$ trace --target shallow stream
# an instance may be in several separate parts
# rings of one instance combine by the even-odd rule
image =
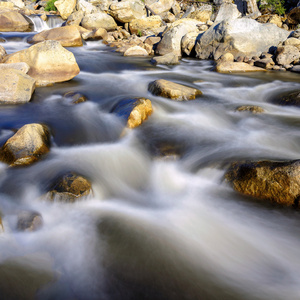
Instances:
[[[128,300],[271,299],[300,299],[300,226],[299,211],[261,203],[237,194],[222,180],[225,171],[231,161],[248,159],[289,160],[300,158],[300,108],[273,104],[272,99],[284,92],[300,90],[299,74],[273,72],[242,75],[219,74],[212,71],[212,62],[184,58],[179,66],[151,66],[149,58],[126,58],[98,41],[91,41],[80,47],[67,49],[74,53],[81,72],[72,81],[36,89],[32,101],[21,106],[1,106],[0,111],[0,139],[1,145],[13,134],[12,130],[29,123],[39,122],[48,125],[52,134],[52,147],[49,155],[39,162],[29,167],[8,169],[4,164],[0,164],[0,203],[5,231],[0,237],[0,291],[4,284],[6,293],[1,299],[29,299],[37,289],[38,300]],[[46,188],[56,175],[70,170],[82,174],[91,180],[94,193],[90,198],[74,203],[53,203],[43,199]],[[124,133],[124,123],[110,111],[121,100],[134,97],[145,97],[151,100],[154,112],[142,126]],[[147,90],[149,82],[162,78],[200,89],[204,95],[195,100],[186,102],[176,102],[151,95]],[[44,221],[43,227],[35,232],[19,232],[15,226],[19,210],[32,210],[40,213]],[[7,42],[1,44],[9,54],[30,46],[25,40],[33,33],[1,33]],[[88,98],[88,102],[71,105],[62,95],[70,91],[82,93]],[[240,105],[259,105],[266,111],[262,115],[234,111]],[[161,144],[173,145],[181,155],[162,157],[158,153]]]

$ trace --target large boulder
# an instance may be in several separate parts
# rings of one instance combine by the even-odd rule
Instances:
[[[60,42],[56,41],[45,41],[27,48],[29,49],[22,50],[7,56],[4,58],[3,62],[7,63],[26,62],[30,67],[28,74],[29,75],[37,80],[37,85],[43,85],[56,82],[60,82],[67,81],[71,79],[77,75],[80,71],[75,59],[73,53],[67,50],[61,46]]]
[[[182,101],[183,100],[192,100],[196,98],[196,96],[198,96],[203,95],[201,91],[197,89],[189,87],[169,81],[162,79],[158,80],[156,80],[148,84],[148,89],[152,94],[174,100]]]
[[[94,29],[103,28],[107,30],[108,31],[112,31],[116,29],[117,29],[117,25],[114,19],[109,15],[103,12],[99,12],[87,15],[83,18],[81,22],[81,26],[87,29],[94,30]]]
[[[47,40],[55,40],[60,42],[62,46],[67,47],[77,46],[81,46],[83,45],[81,35],[77,26],[71,25],[73,26],[66,26],[54,28],[49,30],[45,30],[33,36],[32,38],[28,39],[29,44],[30,43],[38,43]]]
[[[23,72],[19,70],[11,68],[12,69],[6,68],[7,69],[2,68],[4,69],[0,69],[0,103],[9,104],[20,104],[24,103],[29,102],[33,93],[35,89],[35,80],[31,77]]]
[[[30,25],[28,21],[19,13],[17,11],[9,10],[2,10],[4,11],[0,11],[0,31],[4,32],[17,31],[23,32],[29,30]]]
[[[193,19],[189,19],[185,18],[187,19],[181,19],[171,24],[171,25],[166,32],[165,32],[161,41],[158,45],[156,50],[156,54],[160,55],[164,55],[168,53],[173,52],[177,54],[175,55],[181,56],[181,41],[184,35],[185,36],[187,33],[192,32],[198,32],[198,30],[197,25],[202,24],[204,23],[201,22]]]
[[[154,1],[150,0],[146,0],[146,5],[156,14],[161,14],[170,10],[174,4],[175,0],[160,0]]]
[[[163,26],[163,22],[160,16],[152,16],[145,18],[141,19],[137,19],[133,20],[129,23],[129,29],[132,35],[133,34],[137,34],[137,35],[145,33],[149,31],[153,31],[155,29],[159,28]]]
[[[54,4],[60,14],[61,17],[66,20],[72,13],[76,6],[76,0],[57,0],[59,1],[55,1]]]
[[[18,130],[11,138],[6,141],[0,152],[0,160],[13,166],[22,166],[31,164],[37,161],[44,155],[49,152],[50,148],[50,134],[48,128],[44,125],[34,123],[25,125]]]
[[[290,206],[295,205],[297,206],[300,199],[300,160],[295,161],[282,162],[266,161],[251,162],[237,163],[233,163],[225,176],[226,180],[231,183],[234,189],[242,194],[251,196],[256,198]]]
[[[268,52],[273,47],[277,47],[277,45],[287,39],[290,33],[289,31],[279,28],[273,24],[262,24],[254,20],[247,18],[242,18],[229,21],[222,21],[222,22],[210,27],[198,40],[195,48],[197,57],[201,59],[213,59],[217,60],[224,52],[231,52],[235,57],[240,56],[246,56],[250,57],[255,56],[259,56],[263,52]]]
[[[150,100],[145,98],[136,98],[132,99],[125,99],[119,102],[112,110],[112,112],[121,118],[126,122],[128,128],[134,128],[139,126],[152,114],[153,108],[152,110],[152,105]]]
[[[296,46],[290,45],[285,45],[277,48],[276,55],[276,61],[278,65],[288,65],[294,62],[295,62],[299,61],[300,57],[300,51]]]
[[[126,1],[116,2],[110,5],[110,14],[117,20],[122,23],[126,23],[130,22],[135,19],[140,19],[144,17],[146,17],[146,12],[145,5],[142,1],[138,0],[130,0]]]

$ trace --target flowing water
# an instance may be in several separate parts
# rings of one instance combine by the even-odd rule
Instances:
[[[270,73],[242,75],[218,74],[212,71],[212,62],[188,59],[183,59],[180,65],[172,67],[150,65],[149,58],[125,58],[96,40],[78,48],[68,48],[74,53],[81,70],[80,74],[69,82],[37,88],[30,103],[18,106],[2,106],[0,110],[0,140],[2,144],[13,134],[13,130],[27,123],[38,122],[49,125],[52,135],[51,153],[43,160],[29,167],[8,169],[4,164],[0,166],[0,209],[3,214],[4,233],[0,235],[0,286],[5,292],[1,299],[30,299],[37,290],[37,299],[118,300],[271,299],[300,299],[300,227],[299,212],[258,202],[236,194],[223,180],[223,174],[231,161],[246,159],[292,160],[300,158],[300,108],[273,104],[271,100],[281,93],[300,89],[299,75],[290,73]],[[92,182],[94,195],[76,203],[52,203],[43,198],[47,187],[56,175],[71,170],[88,177]],[[151,99],[154,112],[142,126],[124,134],[124,123],[110,111],[121,99],[144,97]],[[152,95],[146,90],[149,82],[161,78],[201,89],[203,96],[188,102],[176,102]],[[29,233],[16,231],[17,213],[22,210],[38,211],[43,217],[44,223],[40,230]],[[29,47],[25,39],[33,33],[2,33],[7,42],[2,44],[9,53]],[[68,91],[82,92],[90,101],[72,106],[62,95]],[[234,111],[239,105],[258,105],[265,109],[265,114],[253,114]],[[158,155],[160,145],[173,145],[181,155],[162,158]]]

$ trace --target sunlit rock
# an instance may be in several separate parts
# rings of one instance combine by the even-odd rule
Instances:
[[[148,52],[143,48],[139,46],[134,46],[129,48],[125,51],[124,56],[148,56]]]
[[[252,66],[246,63],[242,62],[232,62],[228,61],[222,62],[221,60],[221,62],[217,64],[216,69],[217,72],[222,73],[230,73],[249,72],[262,72],[266,71],[265,69],[254,66]]]
[[[76,11],[74,12],[68,17],[66,21],[66,25],[77,25],[79,26],[83,17],[84,17],[84,12],[82,11]]]
[[[175,100],[192,100],[196,98],[196,96],[198,96],[202,95],[202,93],[199,89],[192,88],[166,80],[161,79],[152,82],[149,84],[148,89],[152,94],[163,97],[168,98]]]
[[[27,74],[30,68],[28,64],[24,62],[19,62],[21,63],[16,63],[6,64],[4,63],[0,64],[0,74],[2,70],[13,69],[18,70],[25,74]]]
[[[11,68],[0,68],[0,104],[20,104],[24,103],[29,102],[35,89],[35,79],[31,77],[23,72],[19,70]]]
[[[286,46],[281,46],[277,48],[276,55],[276,63],[279,65],[288,65],[295,62],[298,62],[300,58],[300,51],[296,46],[290,45],[284,45]]]
[[[159,64],[166,65],[175,65],[179,64],[179,59],[176,53],[171,52],[167,54],[162,56],[156,56],[151,59],[151,63],[153,63],[155,65]]]
[[[50,134],[48,128],[43,125],[34,123],[25,125],[18,130],[11,138],[6,141],[0,152],[0,160],[13,166],[22,166],[31,164],[37,161],[42,158],[42,156],[48,153],[50,149]]]
[[[207,9],[200,9],[201,7],[196,10],[189,15],[189,18],[198,20],[198,21],[206,23],[206,22],[210,20],[212,13],[212,6],[207,6]]]
[[[175,0],[160,0],[154,1],[150,0],[146,0],[145,2],[152,11],[156,14],[161,14],[170,10],[174,4]]]
[[[150,100],[145,98],[139,98],[135,99],[126,99],[121,101],[113,108],[112,113],[116,114],[117,115],[126,121],[128,129],[129,128],[134,128],[139,126],[152,114],[153,108],[152,110],[152,105]]]
[[[162,25],[163,27],[163,22],[160,16],[156,15],[157,16],[151,16],[146,18],[140,19],[136,19],[132,20],[129,24],[129,29],[131,33],[131,34],[142,35],[140,34],[146,35],[143,33],[147,32],[150,34],[149,32],[153,31],[154,29],[161,28]]]
[[[96,12],[98,13],[89,14],[84,17],[81,22],[81,26],[87,29],[93,30],[94,29],[103,28],[107,30],[108,31],[112,31],[116,29],[117,29],[117,25],[113,18],[109,15],[103,12]]]
[[[258,114],[263,113],[265,112],[263,108],[259,106],[249,105],[243,105],[245,106],[240,106],[236,108],[236,111],[241,112],[249,112],[254,114]]]
[[[55,1],[54,4],[60,14],[61,17],[65,20],[69,17],[75,8],[76,6],[77,1],[75,0],[57,0],[59,1]]]
[[[226,2],[224,2],[220,7],[216,18],[215,20],[215,24],[219,23],[225,20],[227,21],[236,19],[242,16],[236,5],[232,3]]]
[[[232,185],[235,190],[245,195],[251,196],[258,199],[267,200],[276,203],[289,206],[293,205],[297,206],[300,199],[300,160],[295,161],[279,162],[269,161],[265,161],[237,163],[233,163],[225,176],[226,180]]]
[[[2,62],[7,63],[26,62],[30,67],[28,75],[36,79],[38,85],[43,85],[56,82],[68,81],[77,75],[80,71],[74,56],[73,53],[62,47],[60,43],[61,42],[49,40],[50,41],[45,41],[32,46],[27,49],[16,52],[5,57]]]
[[[29,30],[29,26],[30,26],[29,22],[19,13],[16,11],[10,10],[12,11],[1,11],[0,9],[0,31],[5,32],[14,31],[18,31],[23,32]]]
[[[197,39],[199,35],[199,32],[195,31],[191,32],[190,32],[185,35],[184,36],[181,41],[181,49],[182,53],[186,54],[188,56],[195,52],[196,51],[194,51]]]
[[[47,195],[48,198],[53,201],[66,202],[74,202],[78,200],[83,197],[86,197],[92,194],[92,186],[90,182],[84,177],[79,175],[72,172],[70,172],[58,178],[57,178]]]
[[[45,30],[35,35],[29,39],[28,38],[28,42],[33,44],[45,41],[46,40],[55,40],[60,42],[62,46],[66,47],[81,46],[83,45],[81,35],[77,27],[72,25],[70,26],[66,26],[54,28],[49,30]]]
[[[7,54],[5,48],[4,47],[0,45],[0,63],[1,61],[5,56]]]
[[[35,231],[41,228],[43,224],[43,219],[40,213],[31,211],[21,211],[18,215],[17,225],[17,229],[20,231],[24,231],[29,232]]]

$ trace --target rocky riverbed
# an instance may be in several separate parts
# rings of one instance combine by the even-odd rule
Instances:
[[[169,0],[149,1],[106,1],[62,0],[54,2],[55,11],[47,11],[47,1],[0,1],[0,172],[0,293],[4,299],[105,299],[109,300],[150,299],[298,299],[300,278],[297,273],[300,265],[298,232],[300,188],[299,175],[299,108],[300,8],[291,2],[284,16],[277,15],[271,8],[259,9],[255,1],[178,2]]]

